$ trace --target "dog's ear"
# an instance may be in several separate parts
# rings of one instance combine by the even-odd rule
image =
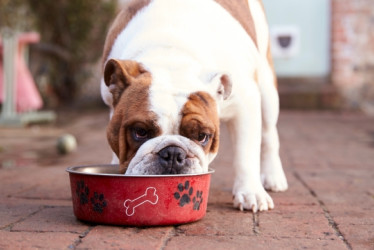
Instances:
[[[146,71],[138,62],[129,60],[121,60],[111,59],[105,64],[104,75],[104,79],[105,83],[108,87],[113,97],[113,106],[116,106],[119,101],[122,94],[125,89],[140,75]]]
[[[226,100],[231,94],[232,88],[232,84],[231,80],[229,76],[225,74],[217,74],[212,78],[211,82],[213,85],[214,89],[216,92],[216,96],[217,100]]]

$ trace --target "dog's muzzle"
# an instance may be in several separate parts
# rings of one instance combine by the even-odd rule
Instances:
[[[140,147],[130,163],[125,174],[130,175],[157,175],[180,174],[191,174],[207,172],[209,162],[202,148],[191,140],[185,137],[178,135],[166,135],[164,136],[156,137],[147,141]]]
[[[168,146],[160,150],[158,154],[159,158],[159,163],[162,168],[162,174],[179,174],[183,172],[184,168],[189,167],[190,164],[188,164],[187,157],[187,152],[183,149],[181,147],[175,146]]]

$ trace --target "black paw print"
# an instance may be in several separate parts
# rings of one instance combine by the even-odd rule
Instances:
[[[82,204],[83,205],[88,203],[89,189],[85,184],[83,180],[79,181],[77,181],[77,186],[76,193],[79,198],[80,204]]]
[[[190,182],[187,180],[184,185],[182,183],[178,184],[178,188],[177,186],[179,192],[175,192],[174,195],[175,199],[179,200],[179,204],[181,208],[182,207],[185,205],[190,203],[191,202],[191,198],[190,198],[193,192],[193,188],[191,187],[190,186]],[[186,192],[182,194],[181,194],[182,192]]]
[[[98,194],[96,191],[91,199],[91,203],[93,204],[93,210],[99,213],[102,213],[104,209],[107,205],[106,199],[105,201],[104,199],[104,195],[102,194]]]
[[[203,200],[202,193],[203,195],[203,192],[198,190],[195,197],[193,199],[193,210],[199,210],[200,208],[200,206]]]

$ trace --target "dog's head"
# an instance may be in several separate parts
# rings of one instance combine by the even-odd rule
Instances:
[[[182,174],[207,172],[209,164],[217,154],[219,143],[219,119],[217,102],[227,98],[231,91],[231,84],[228,77],[223,74],[216,74],[211,77],[206,77],[205,82],[198,77],[194,78],[182,74],[178,84],[167,73],[163,75],[162,70],[158,73],[152,74],[143,66],[135,61],[110,59],[106,64],[104,72],[104,80],[111,94],[114,111],[107,129],[107,136],[109,144],[119,159],[121,172],[128,174]]]

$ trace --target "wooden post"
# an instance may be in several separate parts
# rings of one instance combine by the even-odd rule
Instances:
[[[32,123],[38,123],[53,122],[56,118],[55,112],[49,111],[31,112],[21,113],[17,113],[16,106],[16,92],[17,84],[16,63],[16,59],[18,44],[18,33],[8,29],[4,29],[2,33],[3,51],[3,70],[4,68],[3,77],[3,89],[4,99],[2,108],[0,116],[0,126],[21,126],[26,125]]]
[[[3,88],[4,100],[2,110],[0,117],[0,123],[12,124],[13,123],[18,123],[18,120],[16,110],[16,95],[15,97],[16,89],[16,66],[15,61],[17,50],[17,34],[9,29],[5,29],[2,33],[3,51]]]

